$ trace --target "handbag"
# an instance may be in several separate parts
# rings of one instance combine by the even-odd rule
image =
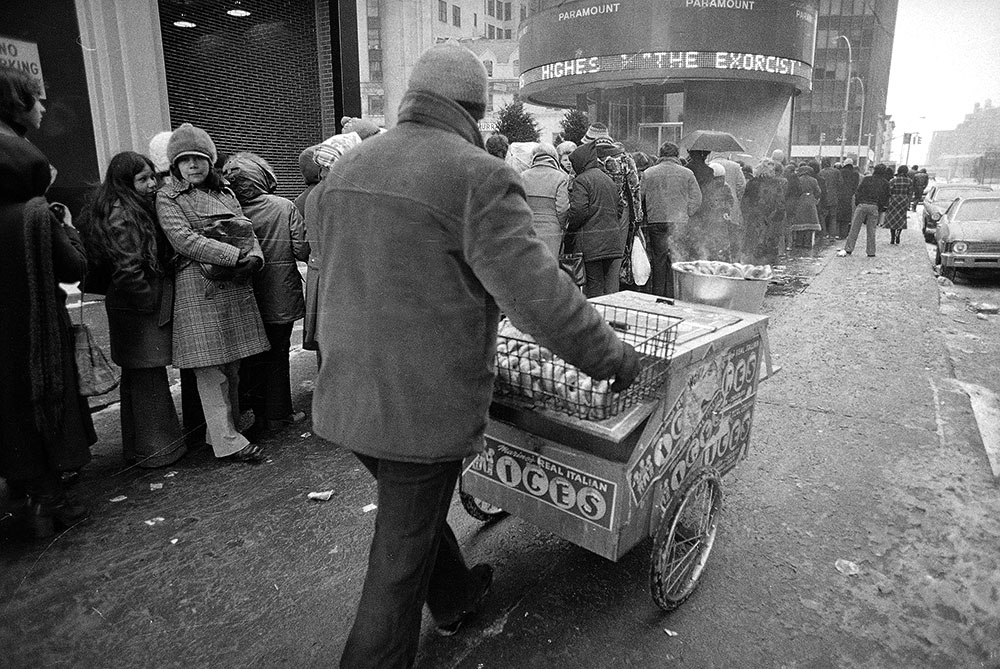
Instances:
[[[560,251],[558,257],[558,261],[561,269],[567,273],[578,287],[586,286],[586,273],[584,263],[584,256],[582,252],[573,252],[569,253],[565,252],[565,241],[560,245]]]
[[[644,286],[649,280],[651,273],[651,266],[642,229],[639,226],[634,237],[630,255],[631,263],[631,270],[634,284],[638,286]]]
[[[117,369],[109,360],[94,338],[89,328],[83,321],[83,302],[81,293],[80,308],[80,323],[71,323],[71,330],[73,337],[78,383],[78,393],[84,397],[91,397],[105,394],[117,388],[120,382],[120,375]]]

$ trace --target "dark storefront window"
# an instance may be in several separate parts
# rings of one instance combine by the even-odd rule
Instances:
[[[461,27],[461,8],[457,5],[453,5],[452,10],[452,17],[453,25],[457,27]]]
[[[205,0],[194,4],[177,0],[160,0],[159,7],[171,122],[174,128],[186,121],[207,130],[213,138],[221,155],[247,149],[267,159],[278,176],[278,195],[294,197],[302,190],[302,178],[298,163],[298,152],[322,139],[320,96],[314,4],[297,0],[279,0],[257,4],[250,16],[238,18],[225,14],[232,4],[224,0]],[[178,28],[173,25],[183,11],[195,28]]]
[[[448,3],[444,0],[438,0],[438,17],[440,22],[447,23],[448,21]]]
[[[380,116],[384,115],[384,96],[380,95],[368,95],[368,116]]]

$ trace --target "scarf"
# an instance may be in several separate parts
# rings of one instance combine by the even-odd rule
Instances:
[[[56,282],[52,253],[52,216],[47,201],[42,197],[34,197],[26,203],[24,209],[24,239],[30,308],[29,317],[29,347],[30,391],[36,427],[47,440],[54,441],[59,433],[63,410],[62,403],[64,389],[63,376],[63,349],[68,335],[61,322],[55,288]]]

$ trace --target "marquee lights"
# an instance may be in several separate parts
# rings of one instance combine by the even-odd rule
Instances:
[[[801,78],[808,80],[812,78],[812,67],[805,63],[794,59],[762,54],[721,51],[661,51],[601,56],[582,57],[571,60],[545,64],[534,68],[522,74],[520,78],[521,87],[539,81],[598,73],[620,72],[686,70],[723,70],[752,72]]]

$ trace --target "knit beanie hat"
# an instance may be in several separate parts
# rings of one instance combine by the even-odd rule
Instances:
[[[154,164],[156,171],[161,173],[169,170],[171,164],[167,156],[167,148],[172,132],[168,130],[156,134],[149,142],[148,150],[150,158]]]
[[[589,143],[601,138],[611,139],[608,128],[604,123],[597,122],[590,125],[585,135],[581,140],[582,143]]]
[[[436,45],[425,51],[418,60],[410,76],[408,87],[408,91],[424,91],[434,93],[460,103],[465,103],[474,107],[477,111],[481,109],[477,120],[484,116],[487,103],[488,78],[485,66],[471,50],[454,42],[446,42]]]
[[[167,156],[171,165],[175,164],[178,158],[187,155],[193,155],[205,158],[213,165],[217,159],[217,152],[215,144],[206,131],[188,123],[184,123],[172,132],[167,147]]]

